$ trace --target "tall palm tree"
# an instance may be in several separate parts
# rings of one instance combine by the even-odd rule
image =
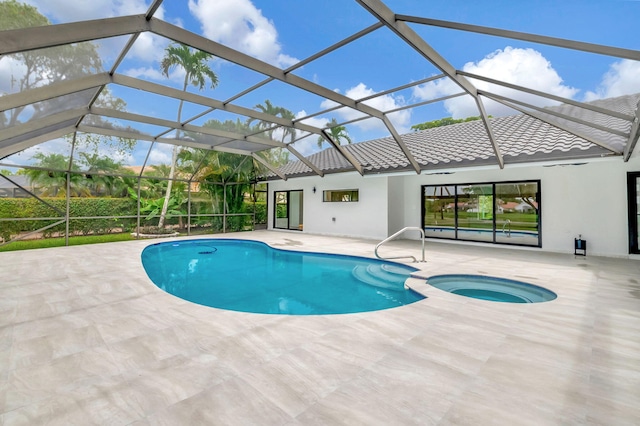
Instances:
[[[326,123],[326,127],[328,128],[328,132],[332,139],[340,146],[342,140],[346,141],[349,145],[352,141],[347,131],[345,126],[338,125],[336,118],[332,118],[331,121]],[[320,135],[317,142],[318,147],[321,148],[323,143],[326,140]]]
[[[212,71],[207,62],[211,59],[212,55],[198,50],[193,50],[188,46],[181,44],[173,44],[166,48],[164,57],[161,63],[161,71],[167,77],[169,77],[169,72],[176,67],[181,67],[185,72],[183,87],[183,91],[186,91],[189,84],[197,87],[199,91],[204,89],[208,80],[212,89],[216,87],[218,83],[217,75]],[[169,203],[178,155],[178,146],[174,145],[172,154],[171,166],[167,188],[163,206],[160,216],[158,227],[163,227],[166,216]],[[180,100],[177,116],[177,122],[181,123],[181,117],[184,101]],[[176,139],[179,139],[179,130],[177,130]]]

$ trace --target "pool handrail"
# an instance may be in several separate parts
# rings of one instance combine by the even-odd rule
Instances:
[[[425,257],[425,234],[423,229],[418,227],[406,227],[401,230],[388,237],[376,245],[374,252],[375,256],[380,259],[387,260],[407,258],[413,259],[413,262],[419,262],[414,256],[410,255],[390,257],[382,258],[378,253],[378,249],[385,243],[395,238],[401,234],[408,230],[416,230],[420,231],[421,235],[422,245],[422,258],[420,262],[426,262]]]
[[[503,234],[505,234],[505,227],[509,226],[508,227],[508,231],[506,233],[508,238],[510,238],[511,234],[511,220],[507,218],[503,225],[502,230]]]

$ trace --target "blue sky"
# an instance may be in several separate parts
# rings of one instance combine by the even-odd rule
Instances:
[[[167,0],[155,16],[280,67],[285,68],[376,22],[374,18],[355,1],[339,0],[308,1],[260,0],[203,0],[173,1]],[[640,63],[631,61],[495,37],[411,24],[412,28],[456,68],[582,101],[640,92]],[[640,50],[637,19],[640,15],[640,1],[446,1],[388,0],[384,3],[396,13],[466,23]],[[339,50],[297,70],[293,73],[350,97],[359,98],[438,74],[438,70],[421,56],[402,43],[385,27]],[[90,3],[71,0],[28,0],[54,23],[146,12],[149,0],[94,0]],[[118,69],[119,73],[181,88],[182,75],[177,71],[168,79],[159,73],[159,64],[168,40],[144,33]],[[332,103],[320,97],[275,82],[233,102],[251,108],[267,99],[302,117],[330,107]],[[460,118],[478,114],[473,102],[466,98],[456,99],[389,115],[400,133],[410,132],[410,125],[449,116]],[[219,79],[219,87],[201,93],[223,101],[265,77],[220,59],[210,62]],[[438,81],[376,99],[369,104],[383,111],[457,92],[457,87],[449,81]],[[177,102],[114,86],[112,92],[126,101],[130,112],[175,119]],[[347,129],[354,143],[386,136],[388,132],[380,122],[370,120],[347,125]],[[126,41],[125,37],[100,43],[100,50],[108,67]],[[352,111],[337,111],[305,121],[320,127],[333,117],[342,122],[358,116]],[[305,155],[317,150],[315,136],[294,144]],[[230,114],[215,112],[193,122],[198,125],[209,119],[236,119]],[[515,113],[487,102],[487,111],[495,116]],[[187,103],[183,118],[198,114],[204,108]],[[528,97],[527,101],[548,106],[548,100]],[[147,128],[152,135],[158,129]]]

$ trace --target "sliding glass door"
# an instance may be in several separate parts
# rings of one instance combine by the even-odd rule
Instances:
[[[426,237],[432,237],[452,239],[456,238],[456,208],[455,185],[429,185],[423,187],[423,226]]]
[[[274,206],[275,210],[274,215],[274,228],[277,229],[303,230],[303,190],[294,190],[292,191],[278,191],[274,192],[275,201]]]
[[[423,228],[427,237],[506,244],[533,246],[541,247],[541,220],[539,204],[540,196],[540,181],[497,182],[441,185],[426,185],[422,186],[423,204]]]
[[[474,184],[470,185],[460,185],[456,186],[457,203],[459,207],[457,210],[457,239],[461,239],[473,241],[493,242],[494,213],[493,198],[493,188],[491,184]]]

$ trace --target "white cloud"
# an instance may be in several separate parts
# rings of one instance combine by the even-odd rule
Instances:
[[[612,64],[607,72],[603,75],[601,83],[595,92],[589,91],[585,93],[584,100],[588,102],[597,99],[613,97],[640,92],[640,62],[625,59]]]
[[[330,119],[325,118],[321,116],[315,116],[300,121],[300,123],[320,128],[323,128]],[[308,115],[305,110],[301,110],[301,111],[295,114],[296,119],[307,116]]]
[[[298,60],[282,53],[282,47],[278,41],[278,34],[273,22],[263,16],[262,11],[256,7],[250,0],[189,0],[189,8],[192,14],[200,21],[204,35],[210,39],[277,66],[285,68],[299,61]]]
[[[156,144],[149,154],[148,165],[169,164],[171,163],[173,147],[173,145],[167,144]]]
[[[142,78],[151,80],[160,81],[165,80],[166,78],[159,69],[153,68],[142,67],[140,68],[135,68],[129,69],[125,71],[125,75],[136,78]],[[175,72],[169,75],[178,74]],[[174,81],[177,81],[177,78],[173,78]]]
[[[140,68],[134,68],[126,70],[124,74],[131,77],[163,82],[167,83],[167,77],[163,75],[159,68],[147,67],[142,67]],[[175,67],[169,74],[169,81],[175,85],[179,85],[181,90],[184,82],[185,70],[180,67]]]
[[[33,156],[40,152],[44,155],[61,154],[66,156],[70,155],[70,145],[69,140],[62,138],[56,138],[44,143],[38,144],[28,148],[21,152],[16,154],[16,156],[24,158],[24,161],[18,163],[21,164],[34,164]]]
[[[573,98],[579,90],[565,85],[563,81],[547,59],[537,50],[507,47],[503,50],[496,50],[477,63],[469,62],[462,67],[464,71],[475,74],[568,98]],[[440,79],[414,88],[413,95],[420,100],[428,100],[443,96],[459,93],[462,89],[449,79]],[[482,81],[469,79],[478,88],[523,101],[538,106],[545,106],[557,104],[553,101],[533,95],[493,85]],[[455,118],[465,118],[479,114],[474,100],[468,95],[444,101],[445,108]],[[484,98],[484,104],[488,114],[497,116],[515,113],[514,111],[502,105]]]
[[[318,136],[313,134],[308,134],[308,136],[294,143],[292,146],[305,157],[317,152],[322,149],[327,147],[326,145],[321,148],[317,146]],[[290,154],[290,159],[295,159],[296,157]]]
[[[363,103],[382,112],[392,110],[400,107],[405,104],[403,97],[395,97],[391,95],[383,95],[363,102]],[[410,110],[403,110],[388,115],[388,117],[396,129],[400,133],[405,133],[409,132],[411,114]],[[362,82],[357,85],[347,90],[345,94],[348,97],[354,99],[360,99],[374,95],[376,93],[373,89],[369,88]],[[352,124],[364,131],[387,131],[386,127],[382,121],[378,119],[366,119]],[[350,108],[342,108],[334,111],[335,115],[343,119],[337,121],[350,121],[361,117],[365,114],[361,112]],[[321,104],[321,108],[330,108],[338,105],[330,100],[324,100]]]
[[[151,33],[145,32],[140,34],[138,38],[132,47],[128,55],[129,58],[136,58],[146,62],[152,63],[157,61],[164,56],[164,50],[169,44],[168,40]]]

